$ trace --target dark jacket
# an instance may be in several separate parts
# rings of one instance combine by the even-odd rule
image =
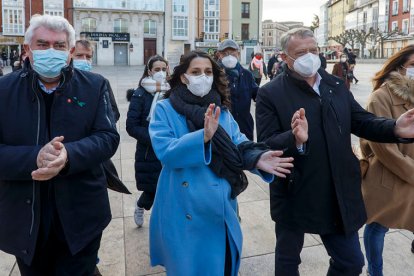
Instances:
[[[113,92],[112,88],[108,79],[105,79],[105,83],[107,87],[109,95],[110,104],[112,109],[115,121],[116,122],[118,121],[120,117],[120,113],[116,103],[115,97]]]
[[[349,233],[357,230],[366,222],[366,215],[360,187],[361,177],[359,162],[353,153],[351,146],[351,133],[367,139],[379,142],[395,142],[400,141],[394,135],[393,131],[395,121],[376,117],[362,108],[355,100],[352,95],[341,80],[320,69],[319,73],[322,78],[320,85],[320,96],[304,81],[294,77],[295,73],[286,68],[282,75],[260,88],[257,99],[256,108],[256,116],[258,141],[264,141],[273,149],[285,149],[285,155],[294,157],[294,168],[290,176],[286,179],[278,178],[270,185],[271,213],[273,220],[292,229],[305,232],[321,234],[334,233]],[[291,119],[295,111],[303,107],[305,110],[309,128],[309,139],[306,145],[307,154],[299,155],[291,129]]]
[[[252,141],[254,136],[253,137],[254,123],[253,118],[250,112],[251,104],[251,99],[255,100],[257,95],[258,87],[253,77],[252,73],[248,70],[244,68],[238,63],[235,69],[225,69],[229,83],[229,85],[231,96],[231,113],[238,124],[241,132],[246,135],[247,138]]]
[[[272,72],[273,67],[274,65],[277,61],[277,59],[275,55],[274,55],[269,59],[267,67],[267,75],[268,75],[271,80],[274,76]]]
[[[136,183],[138,190],[155,193],[160,172],[162,167],[154,152],[151,142],[148,129],[149,123],[147,119],[154,96],[147,92],[140,86],[134,93],[131,99],[127,115],[126,125],[126,129],[129,135],[137,140],[135,158],[135,173]]]
[[[321,66],[320,67],[324,69],[328,68],[327,67],[327,63],[326,59],[322,53],[319,53],[319,57],[321,62]]]
[[[45,103],[38,84],[38,75],[31,69],[29,64],[25,64],[25,68],[0,78],[0,249],[21,258],[29,265],[33,257],[39,232],[41,203],[40,188],[45,182],[32,180],[31,172],[37,169],[36,160],[39,150],[54,137],[63,135],[69,162],[62,173],[48,181],[53,186],[56,209],[71,253],[75,254],[101,233],[111,220],[111,214],[104,173],[101,164],[104,160],[108,160],[116,151],[119,141],[119,135],[116,130],[103,77],[89,72],[80,71],[69,66],[62,69],[63,75],[61,83],[55,92],[51,110],[50,130],[47,129]]]

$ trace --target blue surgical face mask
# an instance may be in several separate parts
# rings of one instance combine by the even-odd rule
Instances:
[[[92,70],[92,66],[91,62],[84,59],[73,59],[73,64],[74,68],[85,71],[90,71]]]
[[[33,69],[40,75],[46,78],[55,78],[61,74],[61,69],[65,67],[67,63],[69,52],[65,51],[56,50],[52,48],[45,50],[31,50],[33,54]]]

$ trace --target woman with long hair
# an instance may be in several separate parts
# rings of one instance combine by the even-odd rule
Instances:
[[[242,234],[237,215],[236,198],[247,186],[247,179],[242,170],[249,170],[260,175],[267,181],[271,181],[274,175],[285,177],[292,165],[292,158],[282,158],[283,151],[271,151],[263,144],[257,144],[248,140],[240,131],[229,110],[230,106],[226,75],[210,56],[202,52],[190,52],[174,70],[170,83],[171,89],[165,95],[166,99],[158,103],[149,127],[152,143],[156,154],[163,166],[158,183],[157,191],[150,222],[150,248],[151,264],[165,266],[168,275],[237,275],[240,263],[242,244]]]
[[[135,176],[137,189],[142,192],[136,203],[134,214],[134,220],[137,226],[140,227],[144,224],[144,210],[148,210],[152,207],[155,196],[158,178],[161,170],[161,164],[155,155],[151,143],[148,130],[149,122],[156,104],[163,95],[170,87],[167,82],[168,70],[168,63],[162,56],[156,55],[150,58],[145,68],[137,88],[130,97],[130,103],[127,115],[126,125],[126,129],[129,135],[137,140],[135,158]]]
[[[414,144],[380,144],[361,139],[360,143],[363,160],[368,165],[367,170],[363,171],[362,190],[367,211],[368,219],[364,232],[364,239],[369,275],[374,276],[382,275],[383,261],[382,255],[384,244],[384,237],[389,228],[404,229],[414,231]],[[414,44],[405,47],[387,60],[380,71],[373,78],[374,91],[368,101],[367,110],[379,116],[396,119],[408,110],[414,107]]]

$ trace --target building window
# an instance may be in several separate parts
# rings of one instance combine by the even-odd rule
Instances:
[[[186,16],[174,16],[173,19],[173,36],[176,37],[182,37],[184,38],[188,36],[188,17]]]
[[[242,2],[241,5],[241,17],[244,18],[250,18],[250,3]]]
[[[392,25],[391,31],[398,30],[398,21],[394,21],[393,20]]]
[[[144,34],[149,35],[156,35],[156,31],[157,26],[156,25],[156,21],[152,20],[145,20],[144,23]]]
[[[62,0],[44,0],[43,3],[44,10],[44,14],[47,14],[57,16],[63,16],[64,8],[64,1]]]
[[[3,7],[3,34],[8,35],[24,35],[24,13],[22,8],[7,8]]]
[[[408,34],[409,21],[408,19],[404,19],[403,21],[402,19],[402,33],[404,34]]]
[[[176,13],[187,13],[188,11],[188,1],[186,0],[174,0],[173,3],[173,12]]]
[[[398,15],[398,0],[394,0],[392,4],[392,15]]]
[[[410,6],[409,0],[403,0],[403,13],[408,12],[409,12]]]
[[[81,20],[81,24],[82,32],[96,32],[97,30],[97,22],[95,18],[84,18]]]
[[[100,1],[96,0],[73,0],[73,7],[87,8],[96,9],[94,8],[103,9],[119,9],[123,10],[127,9],[131,10],[148,11],[164,11],[164,0],[104,0]]]
[[[114,20],[114,32],[119,32],[124,33],[128,32],[128,21],[125,19],[119,18]]]
[[[219,31],[219,20],[215,19],[205,19],[204,22],[204,31],[207,33],[218,33]]]
[[[242,24],[241,31],[241,38],[244,42],[244,40],[249,40],[249,24]]]
[[[410,15],[410,23],[411,21],[410,29],[411,33],[414,29],[414,15],[412,12]]]

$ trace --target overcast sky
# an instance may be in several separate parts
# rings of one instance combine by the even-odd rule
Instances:
[[[315,14],[319,15],[320,6],[328,1],[326,0],[263,0],[263,20],[270,19],[274,21],[299,21],[304,22],[305,26],[310,26],[311,23]]]

